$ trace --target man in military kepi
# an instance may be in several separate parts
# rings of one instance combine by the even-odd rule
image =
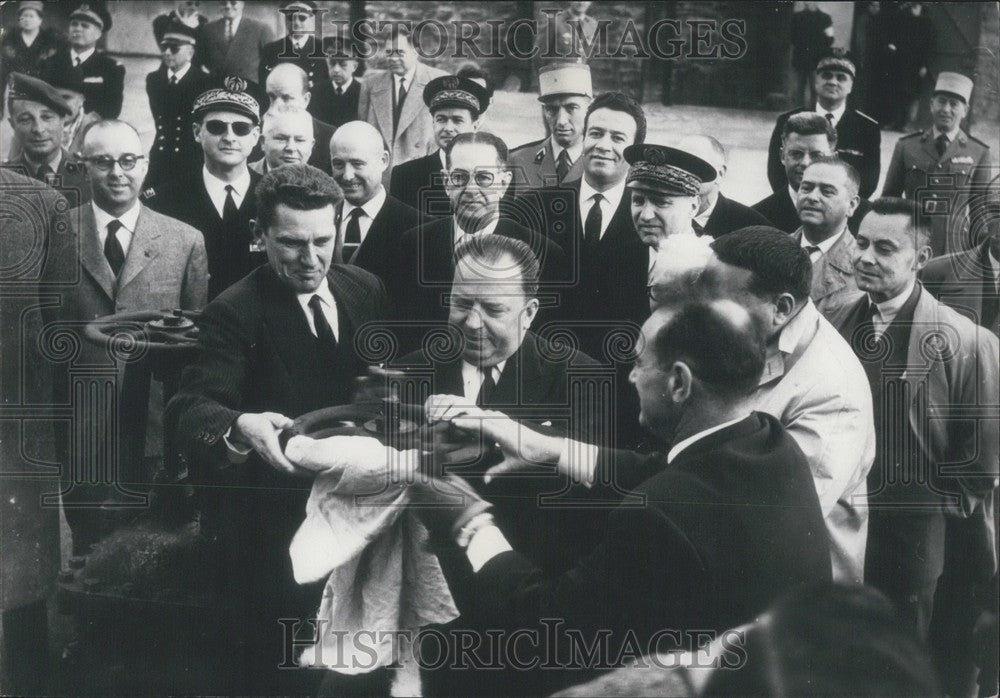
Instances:
[[[212,86],[212,79],[205,68],[192,62],[197,42],[198,30],[176,21],[165,28],[159,42],[162,60],[161,66],[146,76],[146,90],[157,134],[150,150],[149,169],[146,180],[147,187],[174,177],[184,177],[196,175],[202,161],[201,147],[194,141],[192,109],[195,99]]]
[[[258,84],[264,85],[271,70],[279,64],[287,62],[296,63],[307,75],[312,89],[328,79],[327,63],[322,50],[317,46],[315,34],[317,3],[312,0],[292,0],[282,3],[279,11],[287,23],[288,35],[264,45],[260,50],[259,75]],[[316,118],[326,121],[326,119],[315,113]]]
[[[513,174],[512,188],[517,195],[525,190],[555,185],[580,178],[582,171],[583,127],[587,109],[593,96],[590,68],[586,64],[554,64],[542,67],[539,71],[539,98],[548,135],[544,139],[526,144],[511,150],[509,163]]]
[[[439,150],[426,156],[395,166],[390,177],[389,191],[393,196],[421,213],[423,221],[450,215],[450,203],[444,185],[442,170],[447,169],[445,152],[452,141],[459,134],[478,130],[480,117],[488,107],[490,100],[488,90],[477,81],[452,75],[433,78],[423,90],[423,99],[432,116],[434,134]]]
[[[904,197],[918,202],[924,215],[929,216],[932,230],[931,245],[934,256],[970,249],[974,243],[964,239],[965,227],[951,223],[965,218],[957,214],[969,201],[971,189],[985,192],[990,178],[990,157],[988,145],[964,132],[960,126],[967,113],[973,87],[972,79],[959,73],[941,72],[938,77],[930,107],[933,123],[931,128],[905,136],[897,142],[887,173],[882,197]]]

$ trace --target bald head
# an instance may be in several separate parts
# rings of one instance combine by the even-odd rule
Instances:
[[[310,96],[310,86],[308,76],[303,69],[293,63],[282,63],[275,67],[267,77],[265,87],[267,95],[272,105],[290,106],[305,109],[308,104]]]
[[[333,177],[343,190],[345,198],[351,204],[359,206],[370,200],[382,190],[382,176],[390,163],[390,155],[379,131],[367,122],[353,121],[340,126],[335,132],[329,144]]]

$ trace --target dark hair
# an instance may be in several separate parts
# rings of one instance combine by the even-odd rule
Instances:
[[[858,194],[860,187],[860,177],[856,169],[849,163],[841,158],[837,155],[830,155],[817,158],[810,163],[809,167],[819,164],[828,165],[840,168],[846,175],[853,188],[853,193]]]
[[[630,115],[636,123],[636,134],[633,143],[638,144],[644,143],[647,129],[647,124],[645,115],[641,105],[635,100],[622,92],[607,92],[599,95],[592,101],[587,110],[584,125],[584,133],[591,115],[595,110],[601,108],[624,112]]]
[[[751,271],[753,276],[749,291],[762,296],[790,293],[798,302],[809,297],[812,280],[812,266],[808,253],[787,233],[768,226],[750,226],[719,237],[709,245],[720,262]],[[706,276],[710,276],[710,270],[706,270]]]
[[[752,394],[758,386],[765,362],[766,352],[765,341],[747,316],[745,323],[737,324],[720,309],[717,303],[694,302],[681,305],[651,340],[651,348],[660,367],[666,367],[681,359],[691,370],[693,375],[714,395],[724,398],[741,398]]]
[[[508,161],[508,148],[505,142],[499,137],[487,131],[473,131],[459,134],[453,138],[446,149],[446,153],[449,165],[450,167],[450,155],[452,151],[457,145],[466,144],[487,144],[492,146],[496,150],[498,160],[502,165],[506,165]]]
[[[485,81],[485,89],[492,100],[495,88],[493,81],[488,72],[476,65],[472,64],[467,64],[458,70],[456,76],[472,80],[479,79]]]
[[[319,209],[329,205],[336,207],[343,199],[342,191],[331,177],[315,167],[303,164],[283,166],[269,171],[261,179],[256,187],[257,223],[265,231],[273,221],[275,211],[278,205],[284,205],[292,209],[306,211]]]
[[[804,587],[788,594],[770,608],[768,622],[753,625],[741,644],[746,663],[739,667],[713,671],[701,696],[743,695],[748,696],[838,696],[857,695],[889,697],[904,696],[941,696],[932,661],[918,639],[901,624],[892,603],[875,589],[866,586],[823,583]]]
[[[501,259],[504,255],[508,255],[514,260],[520,271],[522,288],[526,298],[534,297],[537,293],[540,270],[540,265],[530,246],[519,240],[499,235],[471,235],[464,238],[456,247],[455,256],[456,265],[466,257],[471,257],[486,268],[499,268]]]
[[[882,197],[872,201],[870,210],[866,215],[875,214],[888,216],[893,215],[900,215],[905,216],[909,219],[911,229],[917,234],[916,248],[929,244],[931,233],[928,217],[923,214],[919,206],[915,201],[896,197]]]
[[[785,123],[781,136],[783,144],[790,134],[794,133],[805,136],[816,135],[825,135],[832,149],[837,143],[837,134],[832,124],[823,116],[814,112],[800,112],[789,117]]]

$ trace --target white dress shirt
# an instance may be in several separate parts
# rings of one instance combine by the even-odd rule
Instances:
[[[804,232],[801,236],[800,246],[804,249],[811,247],[819,247],[818,251],[810,251],[810,261],[814,264],[836,244],[846,232],[848,228],[845,221],[843,228],[839,234],[835,234],[818,243],[812,243],[808,241]]]
[[[356,206],[345,200],[342,213],[340,230],[341,238],[346,234],[346,227],[349,221],[349,215],[355,208],[359,208],[364,212],[358,216],[358,223],[362,242],[365,240],[367,233],[371,226],[374,218],[379,212],[383,206],[386,200],[387,194],[383,186],[380,185],[378,192],[371,199],[360,206]]]
[[[788,188],[789,195],[794,208],[795,206],[797,209],[797,201],[798,193],[796,189],[794,189],[789,183]]]
[[[121,221],[122,225],[116,235],[125,256],[127,257],[136,227],[142,204],[137,200],[130,209],[120,216],[114,216],[100,208],[95,202],[91,200],[91,206],[94,214],[99,242],[102,250],[107,240],[108,232],[107,226],[113,220]]]
[[[475,404],[486,375],[484,369],[462,361],[461,369],[463,380],[463,386],[464,396],[469,400],[471,404]],[[498,384],[503,370],[506,364],[506,359],[489,368],[494,380],[494,384]]]
[[[670,464],[683,451],[698,441],[714,433],[739,422],[746,418],[745,416],[733,419],[701,431],[674,444],[667,455],[667,463]]]
[[[457,245],[462,240],[465,235],[472,234],[478,235],[485,234],[492,234],[495,230],[499,222],[499,215],[490,221],[487,225],[474,233],[468,233],[461,228],[457,221],[453,217],[454,229],[455,229],[454,244]]]
[[[835,129],[846,110],[846,100],[839,108],[830,110],[825,109],[817,102],[815,111],[826,119],[826,114],[830,113],[833,117],[831,123]]]
[[[224,38],[227,27],[231,27],[232,36],[235,37],[239,27],[241,20],[242,16],[241,14],[231,19],[224,18],[224,23],[223,27],[224,31]]]
[[[243,200],[250,188],[251,180],[249,169],[244,167],[242,172],[233,182],[226,182],[213,175],[203,165],[203,179],[206,190],[218,214],[222,218],[227,194],[226,187],[230,185],[233,187],[233,198],[237,208],[241,207]]]
[[[314,336],[318,337],[314,322],[313,312],[309,305],[313,296],[319,296],[322,302],[321,308],[326,319],[332,330],[335,337],[339,342],[339,319],[337,305],[328,284],[328,280],[324,278],[319,287],[313,291],[296,295],[296,298],[304,313],[311,332]]]
[[[904,291],[898,295],[885,301],[875,303],[876,311],[873,316],[872,321],[876,336],[880,337],[898,314],[909,298],[915,286],[915,281],[910,283]]]
[[[552,161],[557,164],[560,153],[565,149],[569,157],[571,166],[577,162],[582,153],[583,146],[582,139],[575,145],[565,148],[557,143],[554,136],[550,136],[550,145],[554,160]]]
[[[415,79],[416,66],[403,76],[393,74],[393,85],[394,95],[398,96],[401,80],[404,84],[404,88],[406,92],[406,97],[409,97],[409,93],[413,85],[414,77]]]
[[[81,53],[77,53],[74,49],[70,50],[71,61],[74,66],[81,64],[87,60],[96,51],[96,47],[93,47]]]
[[[696,215],[693,220],[704,230],[706,227],[709,219],[717,205],[720,197],[717,194],[716,196],[709,206],[702,212]]]
[[[600,235],[600,239],[602,239],[616,210],[620,204],[625,192],[626,184],[625,178],[613,187],[603,192],[599,192],[587,183],[585,177],[581,181],[579,207],[581,223],[585,223],[590,210],[593,204],[593,199],[596,194],[600,194],[602,198],[600,205],[602,216]]]
[[[174,79],[178,82],[185,76],[190,69],[192,64],[189,62],[179,70],[175,72],[172,70],[168,69],[168,81]]]

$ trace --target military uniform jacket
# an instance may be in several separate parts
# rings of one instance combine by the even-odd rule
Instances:
[[[932,219],[932,246],[936,256],[968,248],[960,238],[964,231],[947,226],[950,216],[968,203],[970,196],[968,188],[972,187],[984,193],[990,178],[990,152],[986,144],[960,130],[941,157],[937,154],[933,128],[903,137],[897,142],[888,169],[882,195],[915,199]]]
[[[75,161],[68,151],[63,149],[60,162],[54,173],[48,177],[46,183],[61,193],[69,203],[71,207],[87,202],[91,199],[91,191],[89,182],[86,176],[86,169],[84,165]],[[28,163],[22,151],[21,155],[4,163],[2,166],[30,178],[35,179],[35,168]]]
[[[551,139],[547,137],[541,140],[522,145],[510,151],[508,165],[513,174],[511,189],[516,196],[526,189],[533,189],[560,184],[566,185],[581,178],[583,170],[582,154],[572,165],[563,182],[559,182],[556,170],[555,156],[552,151]]]
[[[856,169],[860,177],[860,194],[862,198],[868,198],[876,191],[881,171],[881,132],[878,122],[868,115],[854,109],[847,108],[836,125],[837,141],[837,154]],[[770,140],[768,151],[767,175],[773,191],[778,192],[787,186],[788,182],[780,157],[782,131],[789,117],[795,114],[814,111],[804,106],[779,116]]]
[[[289,37],[280,38],[261,47],[258,74],[258,81],[261,86],[265,85],[266,78],[275,67],[282,63],[293,63],[303,69],[306,73],[313,89],[319,84],[328,80],[328,71],[325,59],[322,55],[322,50],[316,52],[316,44],[314,36],[310,35],[303,44],[301,49],[296,50]],[[295,54],[290,56],[280,57],[284,53]],[[284,49],[287,40],[288,52]],[[324,119],[317,114],[319,118]]]
[[[159,182],[174,176],[195,175],[202,162],[201,146],[194,141],[192,107],[197,96],[211,87],[213,82],[208,73],[199,66],[192,65],[175,86],[170,84],[166,67],[162,66],[157,70],[148,74],[146,80],[146,89],[156,129],[156,135],[150,151],[150,165],[146,180],[147,184]]]
[[[85,100],[83,109],[87,112],[97,112],[104,119],[118,118],[122,112],[125,72],[125,66],[99,49],[93,52],[78,68],[74,68],[69,50],[65,49],[54,55],[47,69],[57,73],[79,70],[82,75]]]

